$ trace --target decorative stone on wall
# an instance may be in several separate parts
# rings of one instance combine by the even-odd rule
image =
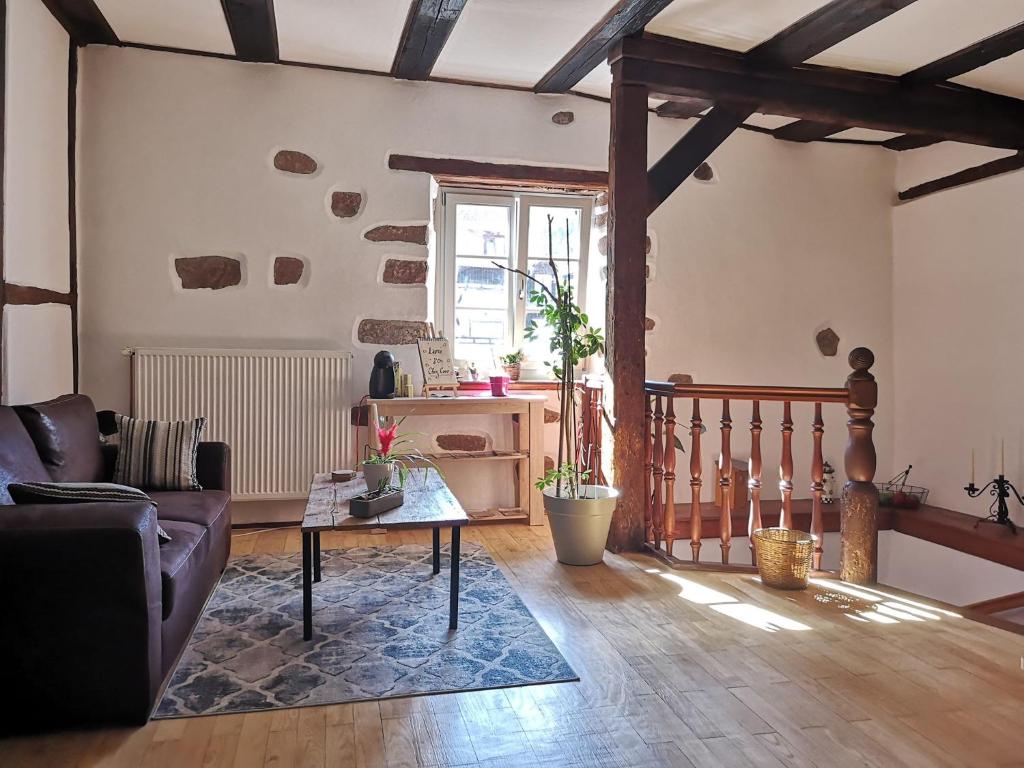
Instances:
[[[372,242],[402,242],[423,245],[427,245],[427,224],[383,224],[371,228],[363,233],[363,239]]]
[[[414,344],[419,339],[426,337],[428,333],[428,325],[425,321],[373,319],[362,319],[357,326],[357,340],[362,343],[387,346],[392,345],[407,345]]]
[[[437,435],[435,441],[441,450],[450,451],[482,451],[487,449],[487,436],[476,434],[450,433]]]
[[[544,471],[547,472],[555,468],[555,461],[553,457],[546,455],[544,457]]]
[[[708,183],[714,181],[715,177],[714,171],[711,165],[706,162],[702,162],[693,173],[694,178],[698,181]]]
[[[593,225],[598,228],[603,228],[607,227],[608,215],[607,211],[599,213],[594,215]]]
[[[298,285],[302,279],[305,269],[305,262],[300,258],[288,256],[279,256],[275,258],[273,268],[273,279],[274,285],[281,286]]]
[[[546,408],[544,410],[544,424],[553,423],[560,421],[560,413],[552,409]]]
[[[603,257],[608,255],[608,235],[603,235],[598,242],[598,251]],[[652,239],[650,235],[647,235],[645,239],[645,255],[649,255],[652,251],[653,245]]]
[[[563,126],[571,124],[574,120],[574,113],[571,111],[560,111],[551,116],[552,122],[557,125]]]
[[[219,255],[174,258],[175,271],[181,282],[181,287],[186,290],[199,289],[218,290],[239,285],[242,280],[242,265],[238,259]]]
[[[647,316],[645,319],[645,331],[649,332],[654,331],[657,323],[655,319],[651,317]]]
[[[608,198],[608,193],[605,191],[601,191],[597,196],[595,200],[595,204],[599,206],[607,205],[609,201]]]
[[[360,192],[344,191],[337,190],[331,192],[330,205],[330,209],[333,215],[339,218],[351,218],[356,216],[359,212],[363,203],[363,196]]]
[[[840,339],[834,330],[829,327],[818,332],[816,336],[816,343],[822,355],[827,357],[836,356]]]
[[[276,169],[283,172],[300,175],[313,175],[318,169],[318,164],[313,158],[302,152],[295,150],[280,150],[274,155],[273,164]]]
[[[424,260],[409,260],[388,258],[385,262],[382,281],[387,284],[412,285],[425,285],[428,272],[428,262]]]

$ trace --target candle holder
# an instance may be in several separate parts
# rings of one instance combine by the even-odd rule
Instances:
[[[976,529],[981,522],[990,521],[1007,527],[1013,534],[1017,534],[1017,527],[1009,517],[1007,501],[1013,494],[1019,504],[1024,505],[1024,499],[1012,483],[1002,473],[981,488],[975,486],[973,480],[964,489],[970,498],[975,498],[981,495],[987,490],[992,496],[996,497],[991,506],[988,517],[978,519],[974,526]]]

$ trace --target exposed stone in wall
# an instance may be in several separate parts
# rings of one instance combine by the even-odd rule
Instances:
[[[427,224],[408,225],[384,224],[372,228],[363,235],[364,239],[373,242],[402,242],[423,245],[427,244]]]
[[[273,162],[275,168],[281,171],[294,174],[305,175],[309,175],[315,173],[318,168],[318,164],[313,158],[306,154],[296,150],[281,150],[275,154]]]
[[[602,235],[598,242],[598,251],[603,257],[608,255],[608,235]],[[648,234],[645,239],[645,255],[649,255],[651,252],[653,243],[651,238]]]
[[[695,179],[704,182],[711,182],[714,178],[714,172],[711,166],[706,162],[702,162],[693,173]]]
[[[645,331],[649,332],[654,330],[656,326],[656,322],[655,319],[648,316],[649,317],[645,317]]]
[[[668,381],[677,384],[693,384],[693,378],[691,374],[673,373],[668,377]]]
[[[602,228],[606,227],[608,219],[608,212],[602,212],[594,215],[594,226],[598,228]]]
[[[553,457],[546,455],[544,457],[544,471],[547,472],[553,469],[555,465],[555,461]]]
[[[241,263],[238,259],[217,255],[194,257],[175,258],[175,270],[180,280],[183,289],[209,289],[216,290],[239,285],[242,278]]]
[[[837,354],[840,338],[832,328],[827,328],[817,333],[816,338],[817,345],[822,355],[831,357]]]
[[[420,321],[402,320],[364,319],[359,322],[357,330],[357,338],[359,342],[368,344],[391,345],[401,345],[414,344],[419,339],[426,337],[428,333],[428,326],[426,322]]]
[[[274,284],[279,286],[294,285],[298,284],[302,278],[305,268],[305,264],[302,259],[294,257],[284,256],[279,256],[275,258],[273,271]]]
[[[560,421],[560,416],[559,412],[545,407],[544,412],[544,423],[554,423]]]
[[[437,435],[435,439],[437,444],[440,449],[450,451],[482,451],[487,449],[487,439],[484,435],[452,433]]]
[[[551,119],[554,124],[562,126],[570,124],[574,121],[574,113],[571,111],[559,111],[554,114]]]
[[[600,270],[600,276],[602,280],[607,280],[608,274],[608,266],[602,266]],[[645,278],[649,280],[651,277],[651,264],[646,262],[645,267]]]
[[[595,204],[599,206],[603,206],[608,204],[608,194],[605,190],[596,195]]]
[[[412,285],[425,284],[428,272],[428,262],[421,260],[387,259],[384,266],[383,283]]]
[[[363,200],[362,194],[358,192],[340,191],[333,191],[331,195],[331,210],[334,215],[339,218],[350,218],[355,216],[359,213]]]

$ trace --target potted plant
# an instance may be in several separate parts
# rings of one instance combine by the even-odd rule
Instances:
[[[592,565],[601,563],[618,494],[616,489],[590,482],[590,471],[581,469],[587,465],[591,447],[582,445],[577,423],[578,395],[575,378],[577,368],[587,358],[604,350],[604,340],[601,330],[590,326],[589,319],[575,301],[568,261],[568,237],[566,243],[565,279],[561,278],[552,251],[553,216],[548,216],[548,262],[554,278],[550,286],[522,271],[494,263],[529,280],[535,287],[528,298],[550,331],[550,350],[554,359],[546,362],[559,382],[560,426],[556,466],[536,481],[535,486],[542,491],[558,561],[571,565]],[[527,339],[534,340],[540,335],[537,325],[532,323],[525,330]]]
[[[436,465],[416,448],[399,448],[413,443],[412,433],[398,434],[398,428],[404,422],[405,417],[394,422],[382,417],[378,417],[376,424],[372,425],[376,432],[379,448],[375,449],[366,445],[366,456],[361,464],[366,482],[369,491],[381,490],[394,486],[394,473],[398,473],[398,488],[404,488],[411,470],[418,465],[437,470]]]
[[[519,381],[521,373],[521,366],[524,356],[522,350],[517,350],[513,352],[499,356],[499,360],[504,370],[510,381]]]

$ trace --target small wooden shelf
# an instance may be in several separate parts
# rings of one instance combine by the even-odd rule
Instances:
[[[484,451],[460,451],[427,453],[423,454],[424,457],[433,461],[444,460],[511,460],[516,461],[528,458],[530,454],[514,451],[488,450]]]

